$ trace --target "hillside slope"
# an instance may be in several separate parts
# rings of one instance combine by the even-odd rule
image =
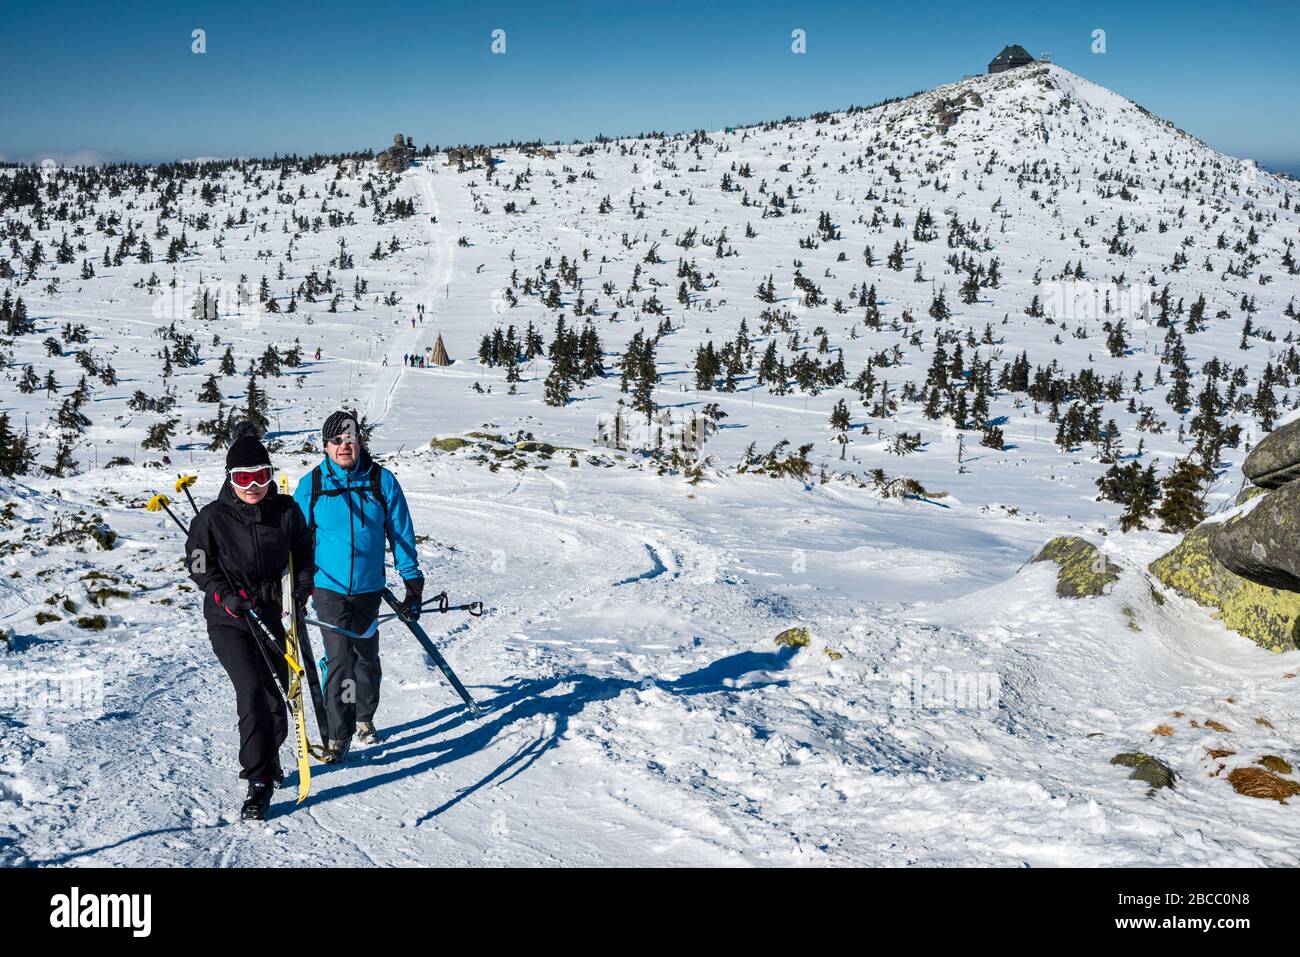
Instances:
[[[0,512],[0,682],[13,707],[0,708],[0,860],[7,864],[542,863],[595,864],[1297,864],[1295,806],[1236,794],[1226,776],[1271,754],[1295,762],[1297,654],[1264,652],[1181,599],[1152,591],[1142,569],[1177,539],[1151,518],[1145,531],[1120,533],[1121,503],[1098,499],[1097,481],[1116,463],[1167,468],[1188,455],[1213,463],[1210,509],[1232,500],[1247,447],[1296,404],[1297,186],[1222,155],[1124,99],[1054,65],[974,78],[888,104],[732,130],[496,152],[494,167],[445,165],[437,154],[397,176],[323,157],[1,174],[0,281],[32,320],[0,341],[9,429],[27,434],[36,461],[4,483],[12,507]],[[488,604],[482,620],[434,620],[430,629],[491,715],[473,723],[405,634],[385,628],[384,741],[341,768],[315,768],[313,796],[298,810],[283,791],[266,826],[238,826],[233,699],[180,574],[181,536],[143,504],[181,471],[197,473],[200,502],[218,490],[223,454],[208,434],[247,405],[251,371],[264,395],[275,462],[294,482],[316,462],[320,421],[339,405],[365,413],[376,451],[408,490],[432,587]],[[1122,571],[1110,595],[1073,601],[1055,598],[1051,565],[1023,563],[1056,534],[1084,534]],[[1109,759],[1129,750],[1155,754],[1179,776],[1154,796]],[[453,365],[411,368],[441,333]],[[707,437],[697,457],[676,438],[695,416]],[[809,628],[809,646],[783,650],[772,638],[792,626]],[[615,418],[627,427],[616,449],[597,444]]]

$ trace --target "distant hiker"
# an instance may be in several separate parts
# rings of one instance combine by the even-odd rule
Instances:
[[[404,608],[418,618],[424,581],[418,565],[414,528],[401,486],[391,472],[374,463],[360,441],[360,426],[353,412],[337,411],[327,418],[321,432],[326,458],[298,483],[294,496],[315,538],[314,606],[320,620],[355,634],[366,634],[377,617],[385,584],[385,545],[391,543],[395,566],[405,585]],[[378,634],[359,640],[325,627],[321,629],[326,653],[323,681],[329,725],[328,744],[336,762],[344,760],[354,735],[366,745],[380,741],[373,722],[380,698],[381,669]]]
[[[387,355],[384,355],[381,365],[385,367],[388,365],[387,359]]]
[[[321,359],[321,348],[318,346],[315,351],[315,360],[318,361]]]
[[[269,453],[254,434],[244,434],[231,445],[226,458],[227,476],[216,499],[205,506],[190,525],[186,545],[186,560],[190,576],[202,591],[204,616],[211,646],[234,686],[238,718],[240,777],[249,783],[241,815],[247,819],[263,819],[274,789],[284,777],[277,753],[288,732],[285,704],[246,616],[251,607],[260,611],[263,623],[279,641],[285,640],[281,617],[281,576],[292,552],[295,571],[295,600],[304,605],[311,591],[313,572],[312,545],[308,528],[293,500],[276,492]],[[273,659],[283,679],[288,668],[283,657]]]

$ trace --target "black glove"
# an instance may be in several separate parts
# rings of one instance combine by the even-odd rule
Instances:
[[[293,590],[293,598],[296,610],[300,613],[305,611],[307,602],[312,596],[314,592],[314,587],[310,584],[300,584]]]
[[[243,589],[236,593],[232,593],[227,590],[224,596],[218,591],[213,591],[213,599],[220,606],[232,617],[241,619],[245,617],[250,610],[254,609],[255,605]]]
[[[404,580],[405,593],[401,603],[403,614],[412,620],[417,620],[421,612],[422,598],[424,579]]]

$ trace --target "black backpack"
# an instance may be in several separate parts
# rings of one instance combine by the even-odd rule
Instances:
[[[311,493],[307,518],[310,531],[314,535],[316,527],[314,516],[314,510],[318,499],[323,496],[335,496],[369,491],[380,505],[386,521],[388,505],[382,490],[382,479],[385,469],[378,464],[372,462],[369,476],[370,480],[368,486],[348,486],[339,488],[323,489],[322,484],[322,475],[321,466],[317,465],[311,472]]]

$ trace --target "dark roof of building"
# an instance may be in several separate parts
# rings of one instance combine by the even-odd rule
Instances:
[[[1031,61],[1034,59],[1022,45],[1014,44],[1005,47],[991,62],[992,64]]]

